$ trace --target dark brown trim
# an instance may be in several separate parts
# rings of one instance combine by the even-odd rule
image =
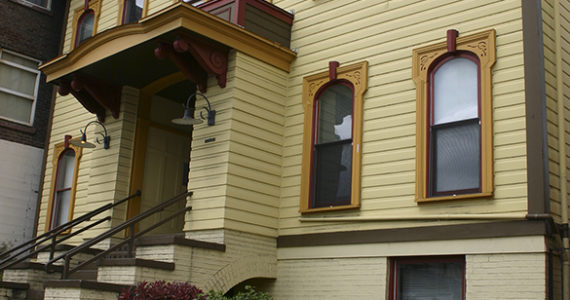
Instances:
[[[130,285],[126,285],[107,283],[93,281],[79,280],[55,280],[53,281],[47,281],[44,283],[44,287],[57,288],[78,288],[95,290],[102,291],[114,292],[119,293],[124,289],[130,287]]]
[[[408,228],[386,229],[359,231],[337,232],[281,236],[277,238],[277,247],[281,248],[288,247],[313,246],[339,245],[398,242],[445,240],[508,237],[538,235],[545,235],[548,233],[545,221],[536,221],[512,221],[485,223],[419,227]]]
[[[45,271],[46,269],[45,264],[40,263],[36,262],[22,262],[8,268],[9,269],[31,270],[36,270]],[[48,271],[51,272],[62,272],[63,268],[63,266],[57,265],[52,265],[54,264],[50,265]]]
[[[22,290],[28,290],[29,288],[29,284],[27,283],[9,282],[4,281],[0,281],[0,288],[4,288]]]
[[[526,130],[527,162],[527,172],[528,214],[534,214],[549,213],[549,181],[547,132],[544,61],[542,27],[542,12],[540,0],[525,0],[521,2],[522,8],[525,86]]]
[[[152,260],[133,258],[122,258],[120,259],[105,259],[100,262],[97,266],[127,266],[144,267],[156,269],[169,270],[171,271],[175,269],[175,264],[170,262],[165,262]]]
[[[223,252],[226,250],[226,246],[223,244],[201,241],[189,239],[186,239],[184,233],[178,233],[176,234],[169,234],[148,236],[142,237],[137,240],[136,243],[137,246],[147,246],[170,245],[177,245],[193,247],[206,249],[215,250]]]

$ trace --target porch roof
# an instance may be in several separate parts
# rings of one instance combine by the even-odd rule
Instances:
[[[108,103],[100,103],[109,95],[97,95],[85,88],[87,92],[82,94],[77,91],[91,85],[98,91],[103,87],[128,85],[141,88],[167,75],[181,71],[191,79],[197,62],[203,66],[202,58],[190,49],[181,60],[187,66],[186,70],[180,67],[180,62],[173,58],[171,63],[158,59],[155,55],[159,57],[172,56],[158,50],[165,45],[171,49],[173,44],[182,37],[187,41],[212,48],[223,53],[229,48],[242,52],[285,71],[289,71],[290,64],[297,55],[291,50],[248,31],[238,26],[193,6],[181,1],[142,19],[137,23],[118,26],[102,32],[88,39],[69,53],[56,58],[40,66],[40,70],[46,74],[48,82],[60,83],[60,94],[62,90],[62,83],[67,84],[67,91],[71,82],[71,92],[87,109],[101,118],[105,109],[111,109],[115,118],[117,103],[111,103],[113,107],[108,107]],[[214,59],[209,64],[215,69],[218,62]],[[74,83],[78,76],[85,79]],[[225,85],[225,72],[222,80]],[[187,48],[183,39],[182,46]],[[210,67],[207,73],[212,74]],[[219,77],[217,82],[222,85]],[[198,72],[199,77],[204,75]]]

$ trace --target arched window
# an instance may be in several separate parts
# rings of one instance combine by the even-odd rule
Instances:
[[[78,46],[86,40],[94,35],[97,31],[98,21],[101,9],[101,0],[90,0],[80,7],[76,8],[73,14],[73,32],[71,41],[71,49],[72,49]]]
[[[311,207],[316,208],[343,205],[349,205],[351,198],[352,142],[353,98],[352,86],[348,82],[342,81],[326,87],[316,97],[314,114],[315,130],[313,144],[312,188]]]
[[[447,41],[413,50],[413,78],[416,84],[417,97],[416,124],[416,196],[417,202],[490,197],[493,193],[492,96],[491,85],[492,81],[491,70],[495,62],[495,31],[491,30],[467,36],[457,37],[457,31],[449,30]]]
[[[430,116],[429,145],[430,154],[429,163],[429,182],[430,196],[438,196],[479,192],[481,180],[481,146],[479,96],[479,59],[471,53],[458,53],[446,57],[440,62],[435,64],[429,73],[430,89],[429,98],[431,111]]]
[[[124,3],[122,19],[123,17],[123,24],[130,23],[136,23],[142,16],[145,3],[145,1],[143,0],[125,0]]]
[[[82,152],[82,148],[64,143],[58,143],[54,148],[52,182],[50,196],[48,207],[48,214],[46,222],[46,231],[55,228],[60,225],[64,224],[73,219],[73,211],[74,207],[76,186],[78,174],[79,161]]]
[[[305,112],[300,212],[304,213],[333,210],[356,208],[360,207],[360,178],[362,126],[363,95],[367,87],[367,62],[340,67],[334,61],[328,71],[303,78],[303,101]]]
[[[82,43],[85,40],[93,35],[93,32],[95,15],[93,10],[89,10],[84,12],[81,16],[78,21],[77,27],[77,31],[75,45],[76,47]]]

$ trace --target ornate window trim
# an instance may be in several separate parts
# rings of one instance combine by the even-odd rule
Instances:
[[[496,60],[495,30],[490,30],[462,37],[457,37],[457,31],[450,30],[446,41],[413,50],[412,75],[416,85],[416,97],[417,101],[416,116],[416,202],[422,202],[487,197],[491,197],[493,193],[493,169],[492,90],[492,67]],[[476,193],[444,196],[430,197],[428,190],[429,143],[428,136],[430,107],[428,91],[429,77],[432,66],[456,51],[470,52],[479,58],[480,105],[481,137],[481,178],[480,191]]]
[[[82,7],[75,9],[73,17],[72,37],[70,46],[71,50],[79,46],[77,43],[78,27],[80,19],[86,12],[90,10],[94,12],[93,31],[91,36],[94,36],[97,32],[98,22],[101,10],[101,0],[90,0],[87,7],[82,6]]]
[[[301,178],[300,213],[307,213],[351,209],[360,207],[360,199],[362,136],[363,96],[367,89],[368,79],[368,61],[358,63],[341,67],[335,62],[329,63],[329,70],[303,78],[303,87],[304,127],[303,146],[302,173]],[[321,89],[329,86],[337,81],[344,81],[350,83],[353,89],[353,110],[352,155],[351,200],[350,204],[337,206],[314,208],[311,207],[312,178],[313,152],[313,138],[315,121],[314,116],[316,97]]]

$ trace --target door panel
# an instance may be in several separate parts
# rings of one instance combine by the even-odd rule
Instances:
[[[150,208],[168,200],[186,190],[187,186],[184,182],[184,172],[189,161],[190,154],[190,140],[188,136],[178,134],[174,132],[159,128],[150,126],[148,131],[144,169],[140,212],[143,212]],[[176,211],[184,209],[186,202],[182,200],[181,201],[154,215],[141,222],[139,229],[141,230],[161,220],[166,218]],[[184,223],[184,215],[180,215],[151,232],[153,233],[173,233],[182,231]]]

